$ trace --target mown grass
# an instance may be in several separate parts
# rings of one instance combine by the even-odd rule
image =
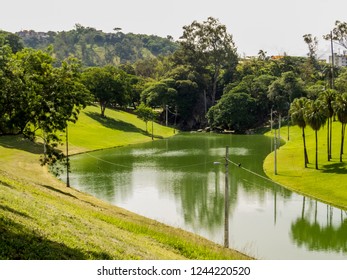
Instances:
[[[315,169],[315,138],[314,131],[309,127],[305,129],[309,160],[308,168],[304,168],[303,144],[302,137],[302,131],[297,127],[290,127],[290,140],[287,141],[287,127],[282,128],[281,133],[281,137],[288,142],[278,150],[278,175],[274,175],[274,153],[270,154],[264,161],[264,170],[269,177],[290,189],[336,206],[347,209],[347,158],[345,154],[343,157],[344,162],[340,163],[339,157],[341,133],[341,125],[338,121],[333,123],[332,161],[327,161],[327,127],[322,128],[318,133],[319,152],[318,155],[319,171]],[[271,136],[271,133],[265,134]]]
[[[94,150],[126,145],[151,141],[152,128],[150,121],[148,124],[148,131],[146,131],[146,124],[135,115],[127,113],[123,111],[107,109],[105,112],[106,118],[100,117],[100,108],[97,106],[89,106],[80,114],[78,122],[75,124],[69,124],[69,134],[70,152],[73,153],[83,152],[89,150]],[[174,129],[154,123],[154,138],[158,139],[174,135]]]
[[[222,247],[201,237],[140,216],[114,206],[71,188],[66,188],[64,184],[49,174],[46,168],[39,165],[39,157],[43,150],[42,145],[32,143],[19,137],[0,137],[0,259],[188,259],[249,259],[245,255]],[[69,133],[71,142],[75,153],[93,149],[100,149],[142,141],[151,141],[151,137],[145,131],[145,125],[133,115],[122,112],[107,110],[108,119],[99,119],[96,113],[98,108],[89,107],[81,114],[79,123],[70,126]],[[155,125],[156,137],[165,137],[173,134],[172,129]],[[79,135],[83,135],[85,139],[80,139]]]

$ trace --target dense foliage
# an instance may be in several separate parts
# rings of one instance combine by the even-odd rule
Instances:
[[[75,24],[75,29],[69,31],[53,32],[36,32],[32,30],[28,31],[21,31],[16,33],[22,40],[25,47],[37,49],[45,49],[52,44],[54,51],[54,55],[58,64],[67,57],[72,55],[81,60],[84,66],[102,66],[110,64],[113,65],[129,62],[133,63],[138,60],[154,57],[160,55],[168,55],[173,53],[177,48],[177,44],[173,42],[170,38],[163,38],[153,35],[139,35],[130,33],[125,34],[115,27],[115,33],[108,33],[89,27],[85,27],[79,24]]]
[[[64,85],[64,79],[58,80],[55,76],[61,75],[69,63],[64,61],[70,55],[79,58],[84,67],[73,70],[83,78],[78,80],[92,95],[94,100],[100,104],[101,115],[105,117],[106,107],[131,107],[136,109],[138,105],[149,107],[159,112],[159,120],[177,126],[181,129],[194,129],[208,126],[219,131],[225,129],[243,133],[267,124],[271,117],[280,125],[282,120],[290,121],[290,113],[295,116],[295,106],[290,105],[298,98],[306,98],[309,102],[304,103],[324,104],[330,130],[332,118],[338,110],[343,111],[337,103],[343,100],[340,96],[347,91],[347,71],[319,60],[316,55],[318,39],[310,34],[302,35],[308,49],[307,57],[267,56],[266,51],[260,50],[258,57],[242,58],[238,57],[232,35],[227,31],[226,26],[210,16],[206,21],[200,22],[195,21],[183,28],[183,34],[176,43],[172,39],[145,35],[125,34],[116,28],[114,33],[104,33],[93,28],[76,25],[74,30],[69,31],[44,33],[31,31],[24,31],[17,33],[20,37],[7,32],[0,33],[2,58],[0,62],[1,68],[2,97],[1,133],[25,132],[25,128],[30,127],[23,120],[30,116],[24,109],[20,113],[12,108],[34,106],[34,100],[27,106],[27,98],[40,92],[44,96],[47,91],[45,87],[51,87],[61,81]],[[324,37],[343,46],[346,40],[345,23],[337,21],[332,33]],[[24,63],[25,55],[35,51],[22,48],[28,46],[46,51],[36,51],[41,68],[33,68],[38,62],[34,60]],[[39,127],[39,121],[29,121]],[[24,79],[26,73],[31,73],[30,78]],[[21,114],[28,114],[24,119]],[[51,88],[50,91],[59,92]]]
[[[90,96],[88,91],[80,81],[81,69],[80,63],[74,58],[65,59],[59,67],[53,67],[53,58],[49,53],[25,48],[15,53],[9,44],[1,44],[0,49],[0,135],[9,134],[22,134],[33,140],[38,136],[42,139],[44,146],[44,154],[43,163],[56,160],[59,156],[54,149],[59,140],[58,133],[65,130],[69,121],[74,122],[76,121],[80,109],[87,105],[90,100]]]

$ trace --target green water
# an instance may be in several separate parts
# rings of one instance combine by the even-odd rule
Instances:
[[[180,134],[172,138],[148,143],[78,155],[71,158],[72,171],[70,179],[73,186],[111,203],[150,218],[196,233],[223,245],[224,240],[224,217],[225,147],[230,146],[230,160],[242,167],[229,163],[229,233],[230,247],[234,248],[260,259],[347,259],[347,215],[344,211],[296,194],[265,179],[262,167],[263,160],[272,149],[271,138],[259,135],[250,135]],[[222,163],[216,166],[215,162]]]

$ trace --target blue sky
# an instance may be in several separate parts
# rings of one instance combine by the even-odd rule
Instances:
[[[267,51],[268,55],[279,55],[285,52],[290,55],[304,55],[308,52],[302,37],[305,34],[310,33],[317,37],[319,41],[320,55],[325,56],[330,52],[327,42],[322,39],[322,35],[328,33],[334,26],[335,20],[347,21],[347,0],[332,0],[328,1],[314,0],[293,0],[289,1],[279,0],[186,0],[165,1],[155,0],[126,0],[122,1],[112,0],[61,0],[57,1],[49,0],[6,0],[1,5],[0,29],[13,32],[25,29],[32,29],[36,31],[59,31],[72,29],[76,23],[102,30],[110,33],[114,27],[121,27],[124,32],[154,34],[165,37],[170,34],[177,40],[182,34],[182,26],[190,24],[193,20],[204,21],[209,15],[219,19],[221,23],[226,25],[228,32],[232,34],[240,56],[256,55],[260,49]],[[338,52],[339,47],[335,46]]]

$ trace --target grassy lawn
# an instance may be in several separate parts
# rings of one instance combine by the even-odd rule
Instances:
[[[151,137],[152,129],[151,122],[148,123],[148,132],[146,132],[146,127],[145,123],[134,115],[121,111],[107,109],[105,112],[106,118],[102,118],[100,115],[100,109],[96,106],[89,106],[80,114],[78,122],[75,124],[69,124],[69,137],[70,153],[77,153],[89,150],[94,150],[126,145],[151,141]],[[157,139],[168,137],[174,135],[174,130],[170,128],[154,123],[154,138]]]
[[[333,127],[332,160],[329,162],[327,159],[327,127],[322,128],[318,133],[319,152],[318,154],[319,170],[315,170],[315,135],[313,130],[309,127],[305,129],[309,160],[308,168],[304,168],[303,144],[301,128],[296,127],[290,127],[290,140],[287,141],[287,127],[282,128],[281,133],[281,137],[288,142],[278,150],[278,175],[274,175],[274,157],[273,153],[266,158],[264,164],[264,170],[269,177],[290,189],[328,203],[337,206],[347,209],[347,155],[343,156],[343,163],[340,163],[339,156],[341,132],[341,124],[338,122],[334,122]],[[270,132],[266,134],[271,136]]]
[[[52,176],[45,167],[40,166],[39,157],[43,150],[42,144],[34,144],[17,136],[0,137],[0,259],[247,259],[248,257],[235,251],[224,248],[210,241],[195,235],[140,216],[101,201],[89,195],[70,188],[66,188],[64,184]],[[106,110],[107,119],[98,118],[98,107],[88,107],[80,116],[80,121],[69,128],[69,143],[74,153],[117,146],[146,141],[151,141],[151,137],[145,130],[145,124],[133,115],[118,111]],[[173,134],[173,129],[155,125],[154,130],[156,138],[166,137]]]

